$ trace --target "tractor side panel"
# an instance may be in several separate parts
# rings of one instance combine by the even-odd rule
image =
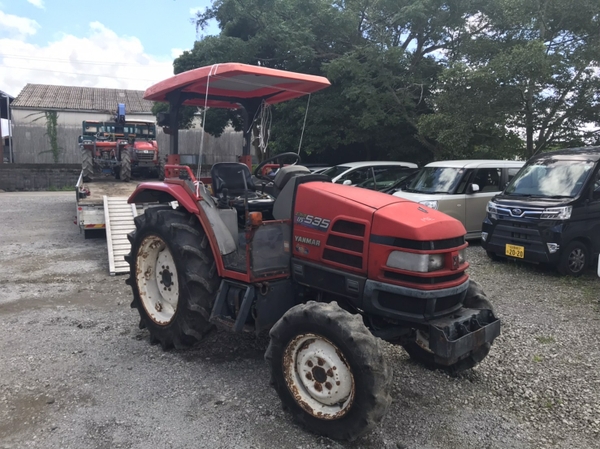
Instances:
[[[293,220],[292,253],[296,258],[359,274],[366,274],[368,262],[368,242],[372,217],[374,212],[373,208],[340,195],[323,187],[325,183],[314,182],[298,185],[295,203]]]

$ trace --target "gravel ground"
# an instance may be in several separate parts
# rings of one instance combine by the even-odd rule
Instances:
[[[599,448],[600,442],[600,314],[598,298],[600,282],[592,272],[579,279],[562,278],[537,266],[489,262],[477,243],[469,247],[470,274],[483,285],[503,322],[502,332],[483,364],[457,378],[426,370],[410,361],[401,348],[386,344],[387,357],[394,370],[393,404],[378,429],[352,443],[341,443],[307,433],[292,423],[269,384],[269,375],[263,357],[267,341],[219,332],[192,350],[166,352],[149,344],[147,331],[138,329],[137,313],[129,308],[130,292],[123,276],[109,277],[104,239],[84,240],[73,223],[75,212],[73,193],[0,193],[0,386],[0,448],[280,448],[284,449],[313,448]]]

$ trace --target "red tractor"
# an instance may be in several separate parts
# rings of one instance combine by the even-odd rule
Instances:
[[[465,229],[460,222],[435,210],[383,193],[332,183],[326,175],[312,174],[299,163],[296,153],[286,153],[264,161],[251,173],[249,166],[242,162],[216,163],[211,170],[212,191],[187,168],[178,164],[177,111],[183,105],[242,109],[245,116],[254,117],[262,102],[274,104],[317,91],[330,85],[326,78],[234,63],[199,68],[175,76],[148,88],[145,99],[168,102],[171,108],[165,120],[170,129],[171,146],[164,182],[142,183],[128,200],[133,203],[159,203],[135,219],[136,230],[129,234],[132,247],[128,257],[133,303],[140,316],[140,327],[148,329],[152,341],[167,347],[186,348],[196,343],[215,326],[233,332],[258,333],[269,329],[270,341],[265,357],[270,367],[273,387],[297,421],[313,432],[337,439],[353,440],[379,423],[391,402],[392,374],[386,363],[380,339],[404,346],[410,356],[429,367],[455,373],[472,367],[485,358],[501,326],[482,290],[467,276]],[[242,161],[250,162],[251,125],[246,122]],[[261,168],[279,159],[281,167],[274,178],[266,179]],[[283,158],[295,159],[284,165]]]
[[[79,137],[79,145],[82,156],[82,168],[84,180],[91,180],[95,174],[101,173],[111,175],[126,182],[131,179],[132,174],[149,176],[153,175],[163,179],[164,175],[164,160],[159,157],[159,152],[156,140],[156,126],[153,122],[145,121],[126,121],[124,104],[120,104],[114,121],[105,122],[97,121],[82,121],[82,133]]]

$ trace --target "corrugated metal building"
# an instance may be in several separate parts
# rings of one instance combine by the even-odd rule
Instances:
[[[115,114],[119,103],[125,103],[127,118],[133,120],[154,120],[151,110],[153,102],[142,99],[144,91],[117,89],[46,85],[40,84],[27,84],[15,99],[11,106],[15,126],[23,124],[30,124],[42,111],[58,111],[58,124],[68,126],[81,126],[82,120],[111,120]]]
[[[61,148],[60,163],[81,163],[81,155],[78,146],[78,138],[82,129],[82,121],[87,120],[109,121],[113,119],[119,103],[125,103],[127,120],[156,120],[151,111],[153,102],[142,99],[144,91],[117,89],[27,84],[11,104],[11,111],[13,119],[13,145],[14,163],[52,163],[53,159],[49,149],[44,111],[56,111],[58,115],[58,143]],[[233,161],[242,150],[242,134],[229,130],[217,139],[208,135],[204,136],[204,153],[202,157],[202,164],[211,164],[222,161]],[[197,122],[195,129],[180,131],[180,154],[194,155],[199,160],[198,151],[200,147],[201,133]],[[161,154],[168,150],[168,137],[159,127],[157,138]]]

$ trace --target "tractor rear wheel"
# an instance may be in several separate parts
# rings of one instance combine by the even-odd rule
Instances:
[[[491,347],[491,343],[486,343],[475,350],[467,357],[458,361],[451,365],[443,365],[436,362],[434,354],[429,350],[428,335],[418,330],[413,340],[403,343],[402,345],[412,359],[420,363],[427,368],[433,370],[439,369],[447,372],[453,376],[461,372],[474,367],[488,355]],[[463,304],[465,308],[480,309],[487,309],[493,311],[493,307],[487,297],[480,284],[470,279],[466,296]]]
[[[120,179],[126,182],[130,181],[131,177],[131,156],[128,149],[122,149],[121,153],[120,172],[119,170]]]
[[[271,382],[281,399],[285,408],[291,412],[295,420],[314,433],[337,439],[353,440],[374,427],[384,416],[391,402],[390,393],[392,374],[385,361],[380,343],[365,326],[360,315],[354,315],[342,309],[335,303],[320,303],[313,301],[290,308],[270,331],[270,342],[265,357],[271,369]]]
[[[196,217],[184,211],[174,210],[169,206],[159,206],[147,209],[144,214],[134,218],[136,229],[128,235],[131,245],[131,253],[124,258],[130,263],[130,276],[127,282],[132,288],[134,297],[131,307],[138,310],[140,317],[140,328],[148,328],[152,343],[160,343],[165,350],[173,346],[180,348],[189,347],[201,339],[212,327],[209,320],[219,283],[215,262],[208,240]]]
[[[92,150],[87,149],[81,146],[82,166],[83,178],[87,181],[92,179],[94,171],[93,157]]]

